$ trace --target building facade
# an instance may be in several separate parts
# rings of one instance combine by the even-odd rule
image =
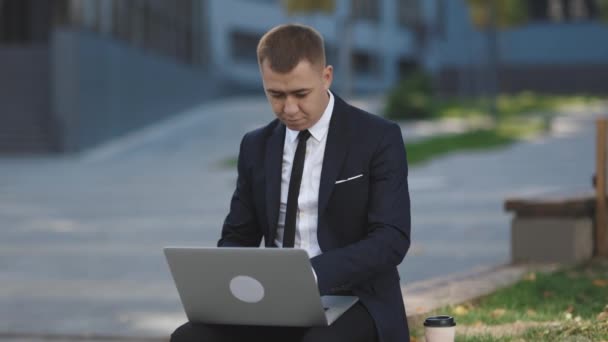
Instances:
[[[467,0],[325,0],[332,5],[328,11],[288,13],[285,0],[0,0],[0,151],[77,152],[175,114],[187,108],[219,96],[249,91],[260,93],[261,83],[256,58],[256,45],[261,35],[273,26],[288,22],[298,22],[316,27],[324,35],[329,63],[335,66],[335,90],[342,95],[385,92],[415,69],[423,68],[431,74],[441,95],[482,95],[491,86],[502,92],[532,91],[549,92],[608,93],[608,7],[606,0],[510,0],[522,18],[517,24],[494,30],[474,25],[476,18]]]
[[[274,26],[288,22],[296,22],[311,25],[324,35],[329,63],[336,66],[336,80],[338,88],[343,79],[346,71],[343,67],[344,61],[340,56],[346,40],[350,43],[347,48],[351,55],[350,68],[353,74],[349,77],[353,90],[360,92],[381,92],[395,84],[401,73],[416,65],[416,38],[414,32],[415,27],[421,25],[421,19],[432,10],[423,6],[433,6],[433,1],[401,0],[335,0],[335,9],[330,13],[322,12],[288,14],[282,0],[208,0],[208,23],[210,31],[210,59],[213,66],[212,70],[217,70],[221,77],[236,83],[260,88],[260,80],[255,53],[257,42],[263,33]],[[350,22],[350,32],[344,29]]]
[[[520,1],[523,21],[496,30],[494,51],[487,30],[473,25],[470,11],[464,0],[444,1],[446,17],[443,21],[444,32],[432,41],[430,52],[432,63],[428,66],[437,76],[437,84],[443,93],[459,95],[478,94],[488,87],[489,68],[497,69],[498,90],[502,92],[515,92],[525,90],[547,93],[585,93],[608,94],[608,61],[608,4],[602,0],[546,0]]]
[[[174,114],[220,94],[221,90],[209,79],[204,20],[206,2],[197,0],[166,1],[160,0],[57,0],[47,1],[25,0],[0,0],[0,105],[0,151],[11,153],[77,152]]]

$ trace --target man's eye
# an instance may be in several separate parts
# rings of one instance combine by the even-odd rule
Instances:
[[[307,93],[298,93],[294,95],[298,98],[303,98],[307,96],[309,94]]]
[[[272,98],[279,99],[283,98],[284,96],[283,94],[275,93],[271,93],[270,95]]]

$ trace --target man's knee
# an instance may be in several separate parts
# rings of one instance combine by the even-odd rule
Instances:
[[[329,327],[314,327],[309,329],[308,329],[299,342],[352,342],[349,336]]]
[[[221,341],[220,335],[219,337],[216,331],[210,327],[206,325],[202,324],[193,324],[189,322],[177,328],[171,335],[170,342],[204,342]]]
[[[186,336],[190,336],[192,334],[191,330],[192,330],[191,324],[188,322],[179,327],[172,333],[170,338],[170,342],[179,342],[190,341],[190,339]]]

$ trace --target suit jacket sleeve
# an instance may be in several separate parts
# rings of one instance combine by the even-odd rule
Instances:
[[[245,135],[241,142],[238,160],[238,174],[236,188],[231,200],[230,210],[224,222],[222,230],[221,238],[218,242],[218,247],[259,247],[262,238],[262,234],[256,218],[252,188],[252,168],[246,157],[250,155],[246,149],[252,145],[248,143],[248,135]]]
[[[311,262],[318,277],[318,283],[321,294],[326,294],[341,290],[349,289],[364,281],[381,273],[394,269],[404,258],[410,244],[410,203],[407,179],[408,172],[406,154],[400,128],[393,123],[388,130],[380,140],[378,146],[373,153],[369,167],[370,171],[370,188],[368,200],[368,233],[362,240],[344,247],[331,250],[313,258]]]

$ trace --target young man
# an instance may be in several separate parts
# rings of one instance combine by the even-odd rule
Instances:
[[[333,67],[326,64],[323,40],[320,34],[312,28],[301,25],[282,25],[272,29],[261,38],[257,51],[265,93],[277,118],[266,126],[245,134],[240,147],[237,184],[218,246],[237,246],[258,247],[263,237],[265,247],[300,248],[308,251],[321,295],[356,295],[361,300],[329,327],[297,328],[185,324],[173,333],[171,341],[243,341],[247,340],[306,341],[364,341],[401,342],[410,340],[396,265],[402,261],[410,245],[410,205],[408,189],[406,155],[400,129],[397,125],[349,105],[329,90],[333,77]]]

